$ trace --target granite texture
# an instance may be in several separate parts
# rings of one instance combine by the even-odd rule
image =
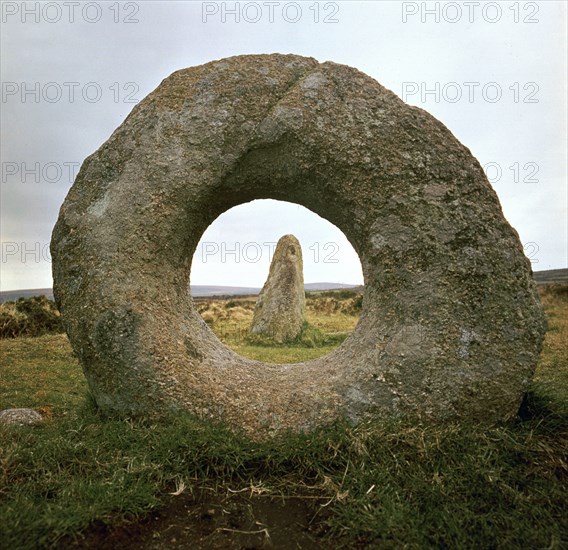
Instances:
[[[278,242],[271,263],[268,277],[257,299],[250,331],[254,334],[262,334],[268,336],[278,343],[291,342],[301,334],[305,318],[305,296],[303,272],[303,262],[301,245],[294,235],[283,235]]]
[[[308,430],[343,416],[355,424],[365,418],[403,415],[425,419],[463,418],[496,422],[514,417],[534,371],[545,329],[543,312],[518,235],[504,217],[497,197],[478,162],[444,125],[422,109],[409,106],[370,77],[350,67],[298,56],[273,54],[234,57],[174,72],[140,103],[100,149],[86,159],[62,207],[51,241],[55,295],[72,345],[80,360],[93,395],[101,409],[125,415],[154,414],[183,409],[205,418],[223,422],[254,437],[264,437],[286,429]],[[228,208],[256,199],[278,199],[302,204],[342,230],[359,254],[366,282],[362,316],[352,335],[333,353],[311,362],[290,365],[264,364],[241,357],[223,345],[200,318],[187,291],[193,253],[205,229]]]

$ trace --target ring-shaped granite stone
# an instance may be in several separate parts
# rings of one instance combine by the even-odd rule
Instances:
[[[238,56],[175,72],[141,102],[101,148],[86,159],[61,209],[51,242],[55,294],[73,347],[79,358],[95,400],[103,410],[130,415],[153,414],[182,409],[260,437],[286,429],[306,430],[343,416],[356,424],[364,418],[404,415],[437,420],[453,416],[498,421],[514,416],[535,367],[544,332],[543,313],[519,238],[504,218],[498,200],[478,162],[445,126],[421,109],[409,106],[368,76],[347,66],[291,55]],[[223,345],[200,318],[187,291],[192,258],[203,232],[219,215],[234,206],[260,198],[299,203],[341,228],[360,256],[365,280],[364,310],[355,331],[338,349],[322,358],[301,364],[265,364],[241,357]]]

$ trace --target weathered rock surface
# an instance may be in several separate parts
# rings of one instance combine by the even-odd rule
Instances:
[[[444,125],[423,110],[409,106],[370,77],[350,67],[292,55],[255,55],[230,58],[175,72],[139,104],[99,150],[86,159],[60,211],[51,244],[54,290],[73,347],[80,359],[92,393],[101,408],[123,414],[152,414],[183,408],[202,417],[225,421],[258,437],[289,428],[303,431],[344,416],[354,422],[370,416],[406,415],[434,420],[449,417],[495,421],[514,417],[534,370],[545,329],[543,313],[518,235],[505,220],[497,197],[477,160]],[[335,352],[314,361],[292,365],[259,364],[231,352],[210,331],[193,306],[187,288],[193,254],[203,232],[221,213],[236,205],[262,197],[299,203],[340,227],[360,256],[365,279],[363,314],[354,332]]]
[[[43,419],[42,415],[33,409],[25,408],[14,408],[10,409],[5,409],[0,412],[0,424],[11,425],[29,425],[36,424],[42,421]]]
[[[266,335],[281,343],[293,340],[301,333],[304,321],[305,311],[305,298],[302,251],[300,243],[294,235],[284,235],[278,241],[271,264],[268,277],[257,299],[251,329],[252,333]]]

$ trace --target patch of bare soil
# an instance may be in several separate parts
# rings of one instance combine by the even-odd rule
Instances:
[[[326,510],[320,506],[325,500],[310,500],[302,497],[257,495],[246,492],[220,494],[211,490],[203,490],[197,494],[183,494],[171,497],[163,508],[150,514],[138,522],[118,527],[110,527],[104,524],[94,524],[77,540],[64,540],[58,547],[63,549],[130,550],[221,549],[225,550],[240,549],[244,550],[265,549],[315,549],[327,546],[322,539],[325,532],[322,522]]]

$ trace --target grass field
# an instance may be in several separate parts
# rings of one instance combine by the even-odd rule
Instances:
[[[225,344],[243,356],[266,362],[281,363],[292,363],[306,361],[325,355],[334,349],[345,340],[356,325],[361,306],[361,295],[350,291],[309,293],[306,305],[306,322],[302,333],[294,342],[283,344],[276,343],[269,337],[249,334],[248,329],[252,321],[256,298],[223,300],[203,300],[198,305],[198,310],[210,327]]]
[[[308,435],[292,435],[262,443],[249,442],[217,426],[205,425],[184,414],[163,423],[102,418],[90,401],[83,375],[64,334],[1,340],[0,407],[33,407],[41,410],[47,421],[36,427],[0,427],[0,548],[259,548],[271,546],[275,548],[567,548],[568,540],[568,285],[540,289],[550,324],[539,366],[520,416],[512,423],[490,426],[450,423],[436,426],[390,421],[369,423],[355,427],[336,425]],[[250,305],[239,301],[200,303],[203,317],[226,343],[244,355],[266,361],[301,361],[326,353],[343,339],[356,322],[354,298],[340,299],[322,296],[309,306],[308,325],[299,340],[288,347],[248,337],[244,330],[252,314]]]

